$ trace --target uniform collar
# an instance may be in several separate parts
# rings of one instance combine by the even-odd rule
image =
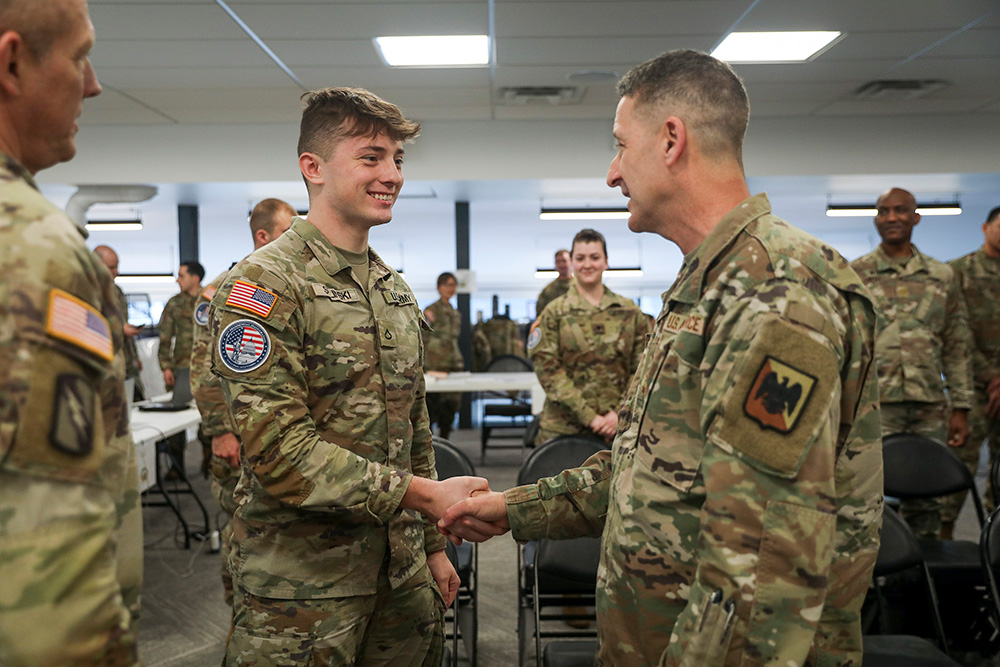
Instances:
[[[290,229],[300,235],[325,271],[332,277],[343,270],[350,270],[351,264],[338,248],[331,243],[319,230],[306,219],[301,217],[294,217]],[[370,246],[367,249],[371,268],[375,271],[377,279],[382,279],[391,274],[391,270]]]
[[[23,180],[35,190],[39,190],[37,183],[29,171],[14,158],[1,152],[0,155],[0,181],[8,182],[15,180]]]
[[[886,253],[881,242],[874,252],[877,273],[894,272],[903,275],[910,275],[929,271],[925,258],[919,251],[916,245],[911,243],[912,255],[904,266]]]
[[[603,291],[601,299],[596,306],[592,304],[582,295],[578,289],[577,283],[575,277],[567,293],[567,297],[573,307],[588,310],[592,309],[603,310],[608,308],[618,303],[616,295],[603,285]]]
[[[723,216],[701,244],[686,256],[677,280],[671,289],[664,293],[663,298],[690,304],[696,303],[701,299],[705,274],[714,261],[752,221],[771,212],[769,200],[765,192],[749,197]]]

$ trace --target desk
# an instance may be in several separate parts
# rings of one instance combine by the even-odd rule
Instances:
[[[190,547],[190,538],[205,539],[209,532],[209,520],[207,510],[171,453],[168,444],[168,437],[184,433],[185,443],[197,437],[200,414],[195,407],[173,412],[144,412],[135,407],[130,414],[130,425],[136,450],[143,506],[168,506],[181,522],[184,532],[184,543],[185,549]],[[180,493],[192,496],[200,509],[204,522],[204,531],[192,531],[181,511],[177,497]],[[179,476],[168,490],[164,475],[172,467],[178,470]],[[163,496],[163,501],[156,501],[149,498],[154,492]],[[165,467],[161,462],[165,459],[171,464]],[[154,400],[164,400],[162,396]]]
[[[479,373],[464,372],[452,373],[442,378],[425,375],[425,384],[427,393],[442,392],[461,392],[494,391],[501,392],[527,390],[531,392],[531,405],[532,413],[538,415],[542,410],[545,398],[545,393],[534,372],[501,372]]]

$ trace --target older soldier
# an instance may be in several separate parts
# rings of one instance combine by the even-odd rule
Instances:
[[[440,526],[456,536],[479,539],[510,528],[518,540],[603,535],[597,594],[600,665],[848,665],[862,662],[860,610],[876,557],[882,505],[881,455],[878,428],[877,382],[869,370],[874,352],[875,310],[857,276],[835,250],[772,215],[765,194],[749,196],[742,169],[742,141],[749,116],[743,84],[727,65],[695,51],[672,51],[632,69],[618,85],[621,96],[613,128],[619,146],[607,178],[629,198],[630,230],[655,232],[679,244],[686,257],[624,400],[614,447],[591,458],[584,466],[531,485],[471,498],[450,509]]]
[[[976,472],[982,442],[987,439],[991,462],[1000,450],[1000,206],[990,211],[982,227],[985,242],[979,250],[949,262],[957,275],[965,299],[972,336],[972,367],[975,395],[968,417],[969,435],[967,445],[957,450],[972,473]],[[964,492],[948,499],[943,514],[943,522],[945,526],[957,516],[966,495]],[[990,491],[987,495],[987,505],[992,508],[994,490],[990,479]]]
[[[488,486],[483,478],[459,477],[437,482],[425,399],[420,309],[406,283],[368,245],[369,228],[389,222],[402,182],[403,143],[417,136],[419,125],[404,118],[398,108],[361,89],[331,88],[306,94],[299,141],[299,165],[311,198],[308,219],[295,218],[288,232],[242,261],[231,271],[212,301],[213,369],[223,380],[242,445],[231,562],[235,588],[235,627],[225,664],[284,665],[310,655],[316,665],[381,664],[440,665],[443,648],[442,615],[460,583],[433,522],[454,502]]]
[[[971,348],[966,311],[959,283],[953,270],[945,264],[923,254],[911,243],[912,231],[920,220],[914,196],[906,190],[891,188],[878,197],[874,223],[883,241],[874,251],[852,262],[852,266],[870,288],[884,317],[878,336],[876,359],[879,380],[883,436],[895,433],[917,433],[935,438],[955,448],[964,448],[968,435],[966,414],[973,400],[969,363]],[[941,516],[942,501],[938,499],[905,500],[901,506],[902,514],[918,536],[925,539],[950,538],[957,512]]]
[[[603,285],[602,276],[607,267],[606,243],[603,235],[591,229],[583,229],[576,235],[571,246],[571,259],[575,280],[566,294],[553,300],[542,314],[538,325],[529,336],[528,349],[540,382],[545,390],[545,403],[541,413],[536,445],[562,434],[590,433],[609,441],[615,434],[618,422],[618,406],[642,354],[649,329],[648,319],[631,300],[616,294]]]
[[[464,362],[458,342],[461,329],[461,314],[450,305],[450,299],[456,294],[457,280],[454,274],[446,272],[439,275],[437,279],[437,289],[441,298],[424,310],[424,315],[433,330],[422,332],[425,349],[425,369],[429,371],[456,372],[464,370]],[[427,405],[430,422],[438,425],[440,436],[445,439],[449,437],[453,421],[460,404],[461,393],[432,393],[427,396]]]
[[[536,305],[536,318],[540,317],[546,306],[558,297],[566,294],[570,287],[573,274],[569,250],[559,248],[554,255],[554,265],[558,274],[556,278],[544,287],[538,297]]]
[[[192,349],[190,362],[192,391],[201,416],[201,432],[211,440],[212,459],[210,463],[212,493],[229,518],[221,532],[222,578],[225,601],[232,607],[233,601],[233,587],[228,565],[229,552],[233,528],[231,518],[236,508],[233,496],[239,476],[239,456],[240,446],[220,381],[211,371],[212,341],[208,325],[210,301],[228,274],[228,269],[215,278],[200,295],[195,305]],[[289,228],[296,211],[291,205],[279,199],[269,198],[258,203],[250,214],[249,223],[255,251],[277,238]]]
[[[102,91],[88,57],[95,38],[85,0],[2,0],[0,6],[0,243],[0,497],[0,664],[10,667],[45,665],[137,665],[134,614],[138,612],[142,573],[142,526],[138,503],[138,479],[126,411],[122,330],[118,302],[110,273],[85,245],[86,234],[40,194],[33,177],[38,171],[75,157],[75,134],[83,100]]]
[[[136,383],[137,392],[142,393],[140,373],[142,367],[135,341],[135,336],[139,333],[140,329],[128,323],[128,304],[126,296],[120,287],[116,283],[114,287],[118,300],[119,310],[123,327],[124,339],[124,353],[126,377],[133,379]],[[119,257],[113,249],[105,245],[99,245],[94,248],[94,252],[108,269],[113,279],[117,278],[119,274]]]

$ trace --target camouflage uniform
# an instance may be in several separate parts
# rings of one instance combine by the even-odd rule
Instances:
[[[424,315],[433,330],[422,333],[425,350],[425,370],[455,372],[464,370],[464,362],[458,343],[461,327],[461,313],[455,309],[446,300],[440,299],[425,309]],[[437,424],[442,438],[447,438],[450,434],[451,426],[461,401],[461,393],[428,393],[427,398],[427,407],[431,424]]]
[[[227,270],[210,282],[197,299],[194,307],[192,352],[190,363],[192,392],[201,416],[201,431],[207,439],[236,431],[220,380],[212,372],[212,338],[208,323],[208,308],[212,298],[228,274]],[[231,607],[233,603],[233,586],[228,564],[233,528],[231,518],[236,508],[233,496],[240,471],[223,459],[213,456],[210,463],[212,494],[230,518],[221,532],[221,569],[225,600]]]
[[[638,365],[649,329],[648,319],[633,302],[605,288],[599,305],[593,306],[575,289],[554,300],[542,314],[538,326],[529,338],[529,354],[540,382],[545,390],[546,398],[540,419],[536,445],[562,434],[593,433],[588,426],[595,417],[618,409],[625,390]]]
[[[4,277],[0,285],[0,590],[0,663],[6,666],[72,664],[137,665],[134,616],[138,613],[142,574],[142,527],[136,461],[126,410],[121,324],[112,278],[103,264],[85,246],[86,233],[41,196],[31,175],[13,159],[0,154],[0,268]]]
[[[767,196],[757,194],[726,215],[698,248],[689,253],[673,287],[664,296],[664,306],[623,402],[614,448],[593,456],[583,467],[506,492],[508,515],[516,540],[602,535],[602,554],[596,591],[601,665],[756,665],[861,665],[860,611],[876,557],[883,502],[877,384],[872,368],[876,312],[856,275],[833,249],[771,215]]]
[[[134,378],[138,384],[140,374],[138,353],[135,341],[132,337],[125,336],[123,347],[126,378]],[[121,318],[121,322],[126,323],[128,316],[128,308],[127,297],[118,285],[114,285],[118,302],[119,311]]]
[[[876,250],[852,262],[852,266],[871,290],[882,316],[876,354],[882,411],[882,436],[903,432],[927,435],[943,442],[947,439],[949,398],[952,408],[970,408],[972,400],[968,322],[960,287],[953,270],[945,264],[922,254],[914,246],[912,256],[904,263],[892,260],[880,245]],[[905,500],[901,506],[902,514],[919,538],[935,539],[939,535],[942,521],[949,518],[941,514],[941,499]],[[953,524],[955,512],[949,519]]]
[[[226,664],[248,659],[271,665],[271,657],[329,650],[334,664],[348,664],[371,617],[372,608],[381,619],[371,622],[365,645],[368,655],[395,650],[428,652],[428,664],[441,659],[443,607],[426,567],[426,554],[444,550],[444,538],[415,511],[398,508],[413,474],[436,478],[422,372],[421,313],[411,292],[398,274],[369,249],[370,269],[359,284],[347,259],[306,220],[295,218],[288,232],[242,261],[230,272],[212,301],[213,371],[222,378],[242,447],[230,570],[237,585],[235,629]],[[393,622],[389,605],[421,606],[421,613],[409,613]],[[354,628],[335,637],[326,633],[347,623]],[[393,599],[410,590],[421,602]],[[419,636],[420,649],[403,641]]]
[[[189,367],[193,337],[193,312],[198,296],[193,296],[185,292],[181,292],[171,297],[167,302],[162,312],[159,324],[159,337],[158,360],[161,370],[173,370]]]
[[[488,342],[489,356],[487,363],[498,356],[505,355],[523,356],[523,347],[521,337],[516,323],[504,316],[496,316],[477,326],[482,332]]]
[[[988,401],[987,388],[991,380],[1000,375],[1000,259],[989,256],[981,249],[950,262],[958,277],[964,297],[973,338],[972,357],[972,369],[975,390],[973,403],[968,415],[969,441],[958,452],[974,475],[978,466],[979,453],[983,441],[987,439],[991,462],[1000,450],[1000,420],[990,418],[984,410]],[[948,499],[956,516],[964,500],[965,492]],[[992,488],[986,499],[989,507],[993,507]]]
[[[473,362],[473,370],[477,372],[484,372],[492,356],[489,340],[486,335],[483,328],[483,322],[481,322],[473,327],[472,334]]]
[[[540,317],[546,306],[554,300],[568,292],[573,281],[571,277],[565,279],[561,278],[557,278],[545,286],[539,295],[536,304],[536,318]]]

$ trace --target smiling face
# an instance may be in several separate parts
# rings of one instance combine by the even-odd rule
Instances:
[[[457,290],[457,284],[456,280],[452,278],[448,278],[442,283],[437,286],[439,294],[443,300],[448,301],[454,296]]]
[[[82,0],[56,0],[64,14],[66,26],[47,52],[37,59],[27,52],[20,62],[23,85],[24,132],[20,138],[21,154],[16,156],[29,171],[34,173],[58,163],[72,159],[76,153],[75,136],[79,128],[77,121],[82,112],[83,99],[99,95],[101,88],[89,59],[89,54],[94,42],[94,30],[88,15],[86,2]]]
[[[613,129],[617,147],[617,152],[610,166],[606,181],[609,187],[618,187],[625,196],[629,198],[628,207],[630,214],[627,227],[634,232],[656,231],[663,217],[659,212],[665,200],[665,193],[660,180],[664,166],[657,153],[657,135],[653,130],[651,121],[637,113],[633,98],[622,97],[617,107]]]
[[[568,251],[563,250],[557,253],[554,258],[555,268],[560,279],[568,279],[572,274],[570,255]]]
[[[374,226],[390,222],[392,218],[392,207],[396,201],[403,182],[402,170],[403,156],[402,142],[390,138],[384,131],[375,136],[349,136],[337,142],[328,160],[315,156],[322,176],[323,188],[322,197],[326,198],[332,213],[343,223],[350,226],[367,230]]]
[[[914,196],[906,190],[894,188],[881,195],[877,201],[874,223],[884,244],[891,247],[904,247],[910,242],[913,228],[919,223],[921,216],[916,211],[916,202]]]
[[[596,241],[585,242],[580,241],[573,244],[571,260],[573,271],[577,281],[581,286],[588,287],[599,285],[602,280],[603,273],[608,267],[606,255],[600,242]]]

